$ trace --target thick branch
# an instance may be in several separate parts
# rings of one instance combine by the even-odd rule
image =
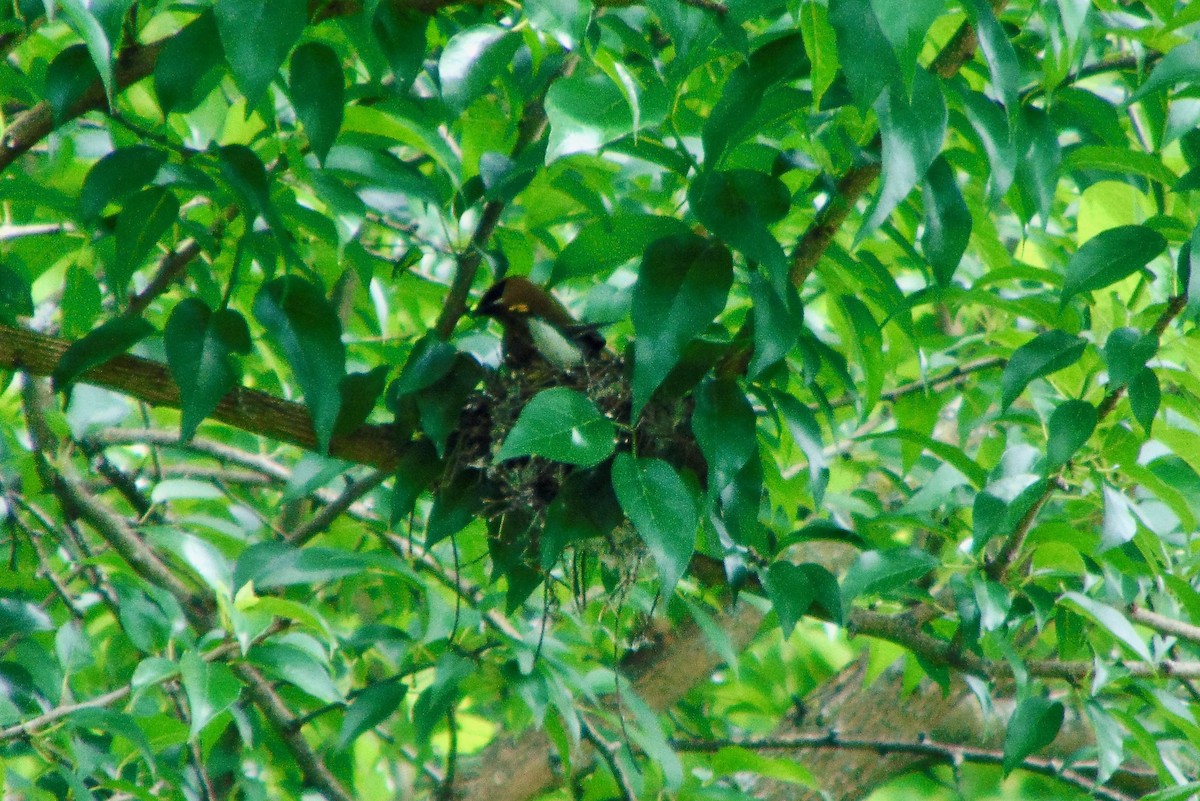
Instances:
[[[305,407],[256,390],[236,388],[223,399],[211,417],[245,431],[312,450],[317,448],[311,417]],[[114,390],[152,405],[179,408],[181,403],[179,390],[165,365],[133,356],[121,355],[85,373],[80,381]],[[33,375],[46,376],[54,370],[62,354],[71,345],[68,341],[32,332],[22,328],[0,325],[0,368],[23,371]],[[330,447],[331,455],[358,463],[386,469],[395,464],[403,446],[389,426],[365,425],[348,434],[335,438]]]

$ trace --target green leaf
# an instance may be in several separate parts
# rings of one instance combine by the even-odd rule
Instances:
[[[445,717],[457,700],[459,684],[476,670],[473,662],[451,651],[447,651],[440,656],[435,667],[435,675],[433,683],[421,693],[413,707],[413,721],[417,740],[423,745],[427,743],[438,723]]]
[[[316,42],[309,42],[297,48],[291,56],[289,75],[289,90],[296,114],[303,126],[313,151],[319,162],[323,163],[342,125],[344,106],[344,77],[341,63],[336,53],[329,46]]]
[[[229,667],[219,662],[211,663],[204,661],[198,653],[190,650],[180,659],[181,680],[191,714],[190,737],[196,737],[220,714],[231,707],[239,697],[241,685]]]
[[[334,437],[350,433],[366,422],[386,387],[386,380],[390,367],[386,364],[381,364],[366,372],[349,373],[343,378],[338,390],[341,400],[338,419],[334,429]]]
[[[856,238],[860,241],[884,222],[895,208],[921,180],[940,152],[945,135],[947,122],[947,109],[939,80],[923,68],[918,68],[914,80],[911,100],[894,86],[887,87],[875,104],[883,141],[881,190],[874,199]]]
[[[604,274],[641,255],[651,243],[658,239],[673,235],[685,235],[690,232],[688,226],[678,218],[619,212],[604,216],[585,225],[561,251],[555,262],[551,282],[556,283],[566,280]]]
[[[708,488],[711,494],[717,494],[732,482],[738,472],[757,453],[756,420],[754,410],[736,381],[730,379],[710,380],[701,384],[694,393],[695,403],[691,423],[694,434],[707,463],[709,472]]]
[[[932,571],[940,562],[927,552],[914,548],[896,548],[884,551],[874,550],[861,553],[847,571],[842,583],[842,596],[843,606],[848,608],[851,602],[862,595],[881,594],[906,585]]]
[[[361,553],[335,548],[312,546],[301,548],[286,542],[260,542],[247,547],[238,558],[233,571],[232,585],[235,590],[252,581],[258,590],[323,583],[376,570],[404,576],[408,575],[408,569],[394,557],[384,553]]]
[[[255,316],[282,349],[302,392],[311,415],[318,445],[322,452],[327,452],[338,417],[341,403],[339,385],[345,373],[345,351],[341,338],[341,327],[336,311],[317,287],[296,276],[285,276],[266,283],[258,293],[253,306]]]
[[[588,538],[607,536],[621,523],[623,516],[612,487],[611,472],[605,464],[595,469],[573,471],[566,479],[546,512],[545,523],[539,539],[540,560],[543,571],[549,571],[568,546]]]
[[[1149,436],[1154,418],[1157,414],[1161,399],[1161,391],[1158,377],[1151,368],[1145,367],[1131,380],[1128,386],[1129,402],[1135,418]]]
[[[34,312],[30,283],[25,277],[7,265],[0,263],[0,322],[12,325],[17,324],[17,318],[23,316],[31,316]]]
[[[829,21],[835,32],[839,62],[857,106],[864,110],[870,107],[890,83],[900,89],[899,94],[904,95],[904,87],[895,79],[914,72],[912,65],[907,71],[903,69],[875,11],[871,0],[829,0]]]
[[[479,474],[470,470],[463,470],[456,475],[451,483],[441,486],[435,496],[426,527],[426,538],[425,544],[428,549],[447,537],[454,535],[476,519],[483,506],[486,495],[486,484]]]
[[[754,379],[784,359],[798,340],[803,330],[803,308],[797,293],[790,283],[786,284],[783,296],[776,292],[769,281],[757,272],[751,276],[749,291],[753,313],[754,355],[747,369],[747,378]]]
[[[113,150],[93,165],[85,178],[80,195],[80,213],[84,221],[93,221],[101,215],[109,203],[119,201],[143,188],[152,181],[166,162],[166,153],[143,144]]]
[[[456,349],[435,334],[431,333],[416,341],[398,377],[389,387],[388,396],[390,401],[425,389],[435,384],[449,373],[458,356]]]
[[[123,295],[131,277],[156,247],[159,241],[179,218],[180,204],[172,192],[159,187],[153,187],[136,193],[126,200],[124,207],[118,216],[115,235],[116,239],[116,260],[105,274],[110,290],[119,296]]]
[[[860,416],[864,421],[880,400],[884,376],[884,346],[881,329],[868,307],[854,295],[844,295],[837,299],[850,327],[849,344],[854,358],[864,375]]]
[[[389,718],[399,707],[407,693],[408,686],[398,681],[385,681],[369,685],[352,700],[346,712],[338,735],[336,747],[343,750],[362,734]]]
[[[986,0],[969,0],[964,7],[978,37],[980,48],[988,65],[994,90],[1005,107],[1011,112],[1016,110],[1019,104],[1018,91],[1021,76],[1017,55],[1009,38],[999,24],[991,6]]]
[[[806,0],[799,13],[800,30],[802,35],[805,49],[811,63],[811,77],[814,105],[819,107],[823,96],[835,79],[839,69],[836,35],[829,18],[827,6],[815,0]]]
[[[920,239],[922,251],[929,262],[937,283],[944,286],[949,284],[960,262],[969,242],[973,222],[972,217],[961,193],[953,170],[944,156],[939,156],[932,164],[926,174],[923,192],[925,226]]]
[[[938,0],[916,0],[904,3],[894,3],[887,0],[872,0],[869,4],[884,36],[889,43],[899,66],[905,94],[911,92],[920,54],[927,34],[938,15],[945,12],[944,4]]]
[[[1111,388],[1130,383],[1141,371],[1158,350],[1158,340],[1150,334],[1143,334],[1136,329],[1125,327],[1113,330],[1106,341],[1103,351],[1109,374],[1108,386]]]
[[[1163,162],[1161,158],[1153,154],[1118,147],[1094,145],[1079,145],[1066,151],[1063,160],[1063,168],[1068,171],[1085,170],[1101,170],[1142,177],[1162,184],[1167,187],[1177,187],[1177,176]]]
[[[1125,739],[1123,731],[1113,716],[1109,714],[1097,700],[1091,698],[1083,705],[1095,739],[1099,766],[1096,779],[1101,784],[1105,784],[1121,765],[1125,756]]]
[[[746,62],[738,66],[731,74],[723,87],[721,96],[705,120],[702,138],[706,166],[712,170],[721,165],[728,151],[756,133],[756,117],[764,102],[765,95],[772,86],[789,81],[804,74],[808,63],[804,38],[793,33],[775,39],[751,53]],[[836,58],[835,53],[829,52],[830,57]]]
[[[451,37],[442,51],[438,68],[443,100],[456,113],[460,113],[483,94],[499,74],[507,69],[521,42],[520,35],[496,25],[486,24],[462,30]]]
[[[1182,83],[1190,84],[1200,82],[1200,42],[1192,41],[1177,46],[1170,50],[1154,68],[1145,82],[1126,101],[1127,105],[1137,102],[1148,95]]]
[[[245,319],[236,311],[225,309],[213,313],[205,303],[197,298],[186,298],[175,306],[164,329],[164,345],[169,369],[180,391],[182,405],[181,440],[190,440],[200,423],[214,411],[222,398],[241,381],[241,372],[233,353],[247,354],[251,349],[250,334]]]
[[[1153,657],[1147,645],[1125,616],[1115,609],[1077,592],[1066,592],[1061,598],[1060,602],[1072,607],[1104,628],[1116,639],[1125,645],[1129,651],[1147,663],[1153,663]]]
[[[1050,472],[1067,463],[1087,441],[1095,429],[1098,419],[1096,407],[1086,401],[1078,400],[1068,400],[1057,407],[1048,421],[1048,439],[1045,469]]]
[[[499,462],[521,456],[540,456],[555,461],[587,467],[593,466],[609,456],[615,448],[615,427],[586,396],[564,387],[542,390],[526,404],[495,458]]]
[[[787,269],[787,259],[782,247],[768,227],[781,219],[789,212],[791,201],[790,192],[779,178],[751,170],[732,170],[722,172],[703,172],[692,182],[688,192],[689,205],[695,215],[710,231],[751,260],[766,265],[777,287],[784,286]]]
[[[83,41],[104,87],[106,96],[111,106],[115,88],[114,68],[113,64],[115,47],[120,38],[121,26],[133,0],[57,0],[66,20]]]
[[[632,315],[635,333],[633,381],[633,417],[637,417],[653,393],[679,361],[687,344],[702,332],[725,306],[733,277],[731,253],[722,246],[689,234],[656,240],[646,251],[633,292]]]
[[[1079,293],[1103,288],[1135,273],[1164,251],[1167,244],[1166,239],[1155,230],[1139,225],[1128,225],[1106,230],[1089,240],[1072,256],[1067,265],[1063,286],[1061,304],[1065,305],[1071,297]]]
[[[75,708],[66,719],[76,729],[100,730],[112,735],[122,737],[132,745],[152,770],[156,765],[152,748],[144,730],[137,719],[130,715],[113,709],[94,708]]]
[[[764,587],[779,618],[780,625],[785,638],[791,635],[795,625],[808,610],[814,599],[816,590],[809,580],[807,572],[800,566],[787,562],[776,562],[771,564],[764,580]]]
[[[1099,548],[1101,552],[1123,545],[1132,540],[1137,531],[1137,523],[1134,517],[1131,503],[1125,495],[1115,488],[1105,483],[1102,487],[1104,503],[1104,514],[1101,539]]]
[[[219,36],[234,77],[248,103],[252,106],[258,103],[270,84],[277,76],[280,68],[307,24],[307,5],[305,0],[221,0],[214,8]]]
[[[737,781],[737,777],[749,775],[775,781],[815,788],[821,786],[808,768],[796,761],[787,757],[771,757],[746,748],[735,746],[724,746],[712,757],[711,768],[717,775],[730,777],[729,781]]]
[[[555,80],[546,93],[545,108],[550,127],[546,158],[547,162],[576,153],[594,153],[607,144],[649,126],[656,125],[665,118],[667,111],[667,97],[663,86],[657,83],[641,86],[634,82],[632,88],[638,92],[638,115],[636,119],[630,104],[621,88],[606,75],[601,73],[577,74]]]
[[[396,467],[391,502],[391,512],[390,521],[393,526],[409,517],[413,512],[417,498],[432,485],[434,479],[444,471],[436,450],[432,444],[426,440],[412,440],[406,445]]]
[[[426,38],[430,17],[426,14],[391,3],[380,3],[372,22],[372,30],[391,68],[395,81],[396,90],[406,91],[423,67],[426,48]]]
[[[1086,347],[1086,341],[1058,330],[1053,330],[1041,334],[1015,350],[1006,365],[1001,380],[1001,407],[1006,410],[1032,380],[1045,376],[1069,366],[1079,359]]]
[[[51,62],[45,73],[45,98],[51,107],[53,118],[56,124],[60,124],[73,117],[72,110],[89,89],[101,79],[97,72],[87,48],[81,44],[69,47],[58,53]]]
[[[671,597],[679,579],[685,572],[695,547],[699,513],[691,491],[670,465],[659,459],[634,458],[625,452],[617,456],[612,469],[612,484],[621,507],[632,523],[657,563],[663,596]]]
[[[588,0],[526,0],[522,7],[533,29],[544,32],[553,38],[566,49],[573,49],[582,38],[587,27],[591,15],[592,3]]]
[[[56,391],[62,391],[94,367],[101,365],[116,356],[124,353],[135,344],[156,331],[152,325],[140,317],[121,316],[107,321],[72,344],[64,351],[51,375],[52,383]]]
[[[1036,107],[1025,105],[1020,108],[1013,137],[1016,147],[1016,179],[1009,193],[1009,201],[1023,222],[1029,222],[1035,214],[1045,223],[1050,220],[1060,167],[1061,151],[1058,139],[1058,131],[1045,111]]]
[[[820,504],[829,479],[828,461],[825,455],[823,438],[820,426],[813,412],[804,404],[791,395],[779,392],[771,395],[794,442],[800,447],[808,461],[810,480],[810,489],[815,503]]]
[[[215,15],[209,8],[176,34],[168,38],[159,57],[155,63],[153,78],[155,91],[164,114],[171,112],[187,113],[195,109],[216,86],[224,72],[222,66],[224,58]]]
[[[296,687],[315,698],[326,703],[337,703],[345,699],[333,681],[327,661],[314,655],[308,647],[303,647],[297,643],[274,640],[257,644],[249,651],[248,660],[264,669],[267,673]],[[315,642],[305,634],[302,641]]]
[[[1020,767],[1025,758],[1037,752],[1051,743],[1057,735],[1062,725],[1065,710],[1062,703],[1040,696],[1032,696],[1021,701],[1013,712],[1006,729],[1004,748],[1003,770],[1006,775],[1016,768]]]
[[[999,104],[979,92],[965,91],[961,97],[967,118],[981,143],[990,168],[989,198],[993,205],[1005,195],[1013,182],[1017,167],[1017,153],[1007,116]]]
[[[243,145],[229,145],[219,149],[221,173],[237,195],[239,200],[249,212],[249,216],[261,215],[270,222],[271,207],[269,182],[264,164],[257,154],[251,149]]]

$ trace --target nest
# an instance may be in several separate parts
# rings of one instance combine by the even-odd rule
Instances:
[[[631,436],[636,436],[638,456],[662,458],[681,472],[690,470],[703,480],[705,465],[691,430],[692,397],[651,401],[642,413],[634,430],[630,423],[632,398],[627,367],[622,359],[606,354],[605,358],[565,371],[544,363],[520,368],[503,368],[488,375],[483,385],[465,402],[456,437],[450,451],[452,472],[477,471],[484,485],[482,516],[488,521],[494,569],[513,580],[513,571],[530,570],[529,580],[542,579],[541,542],[548,510],[573,475],[576,482],[595,480],[597,507],[605,502],[597,493],[609,490],[608,461],[579,475],[584,469],[534,456],[498,461],[495,456],[528,402],[541,391],[564,386],[587,396],[617,427],[616,452],[630,451]],[[573,544],[576,554],[596,554],[604,565],[617,571],[621,585],[632,580],[645,552],[640,539],[618,511],[596,538]]]

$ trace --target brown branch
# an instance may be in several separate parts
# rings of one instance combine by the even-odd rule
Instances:
[[[554,747],[544,731],[529,731],[516,737],[501,737],[494,741],[469,764],[460,769],[459,794],[462,798],[485,798],[489,801],[525,801],[561,784],[562,778],[553,759]],[[634,690],[652,709],[661,711],[674,705],[695,685],[709,678],[722,661],[710,649],[704,636],[695,625],[685,625],[667,633],[661,640],[639,653],[638,659],[625,665]],[[757,632],[762,616],[752,605],[743,603],[737,610],[719,616],[719,623],[732,641],[733,651],[740,652]],[[576,770],[588,755],[580,754],[579,758],[572,757]]]
[[[154,429],[115,428],[101,430],[93,433],[84,441],[93,441],[107,445],[136,445],[141,444],[177,448],[208,456],[220,462],[236,464],[277,481],[288,481],[292,472],[274,459],[201,437],[196,437],[187,442],[180,442],[177,432]]]
[[[311,418],[305,406],[258,391],[239,387],[234,389],[220,402],[212,418],[244,431],[311,450],[318,449]],[[165,365],[137,357],[122,355],[85,373],[80,381],[114,390],[152,405],[179,408],[181,401],[179,391]],[[50,374],[69,345],[68,341],[12,326],[0,325],[0,369],[20,370],[33,375],[44,376]],[[346,435],[335,438],[330,447],[330,455],[358,463],[386,469],[394,465],[404,446],[390,426],[364,425]]]
[[[1140,606],[1134,605],[1130,607],[1129,615],[1132,620],[1162,633],[1171,635],[1195,644],[1200,644],[1200,627],[1189,623],[1162,615]]]
[[[345,512],[359,499],[391,477],[391,472],[384,470],[377,470],[370,475],[353,482],[336,498],[325,506],[306,523],[298,527],[284,538],[296,546],[302,545],[329,527],[339,516]]]
[[[884,756],[895,754],[916,755],[955,765],[965,762],[1003,766],[1005,759],[1003,751],[924,739],[910,741],[880,738],[846,737],[831,730],[823,734],[797,735],[784,738],[769,738],[742,740],[672,740],[671,745],[678,750],[693,753],[714,753],[726,747],[736,747],[756,751],[784,751],[821,749],[844,750],[865,750]],[[1019,767],[1026,771],[1058,779],[1108,801],[1135,801],[1134,797],[1103,785],[1087,774],[1059,759],[1030,756],[1021,761]]]
[[[203,615],[204,604],[200,597],[176,575],[122,518],[84,489],[80,481],[50,464],[48,455],[56,450],[54,441],[47,438],[42,395],[36,382],[26,378],[24,385],[24,405],[40,473],[62,505],[67,515],[77,515],[92,527],[140,577],[170,593],[196,622]]]
[[[251,698],[284,740],[296,761],[305,780],[334,801],[353,801],[354,797],[331,772],[300,731],[292,726],[293,714],[262,673],[247,663],[237,663],[232,666],[245,685]]]
[[[136,316],[140,315],[152,301],[170,288],[173,283],[181,278],[189,265],[202,251],[200,243],[194,238],[189,238],[179,243],[160,260],[158,267],[153,276],[143,290],[130,298],[127,313]],[[210,226],[210,236],[219,241],[227,224],[235,219],[240,212],[238,206],[231,206]]]

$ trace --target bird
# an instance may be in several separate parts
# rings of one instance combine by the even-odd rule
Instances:
[[[503,347],[505,363],[511,367],[525,367],[542,360],[561,370],[569,370],[603,354],[606,340],[594,327],[577,321],[557,298],[525,277],[511,276],[497,281],[484,294],[472,315],[493,318],[504,328]]]

